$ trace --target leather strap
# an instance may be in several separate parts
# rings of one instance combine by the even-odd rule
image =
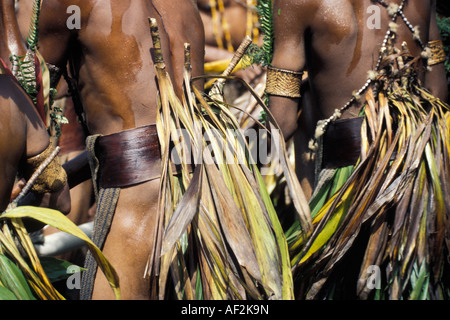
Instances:
[[[96,143],[95,152],[99,161],[98,187],[103,188],[118,188],[125,187],[160,178],[161,174],[161,154],[156,125],[148,125],[113,134],[99,137]],[[179,174],[181,171],[180,166],[173,165],[172,170],[173,174]],[[192,165],[188,164],[188,170],[192,173]]]
[[[322,167],[329,169],[341,167],[355,164],[360,156],[361,146],[361,128],[363,120],[362,116],[357,118],[338,120],[330,124],[323,138],[323,144]]]
[[[100,188],[124,187],[159,178],[161,173],[161,158],[160,147],[156,128],[155,124],[124,131],[106,136],[102,136],[98,138],[96,149],[96,154],[99,160],[100,167],[98,183]]]

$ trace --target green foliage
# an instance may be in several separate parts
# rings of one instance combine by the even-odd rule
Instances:
[[[17,79],[22,87],[30,97],[33,101],[34,104],[36,104],[36,88],[35,79],[36,81],[34,70],[35,66],[34,65],[34,60],[30,59],[26,59],[26,56],[11,55],[10,60],[12,64],[12,70],[16,76]]]
[[[37,96],[36,85],[35,64],[34,56],[28,54],[25,56],[10,55],[10,60],[12,64],[12,70],[20,84],[24,89],[33,101],[34,104],[36,104],[36,94]],[[37,47],[38,39],[38,29],[41,0],[36,0],[33,5],[33,12],[28,35],[27,39],[27,43],[28,47],[31,52],[35,52]]]
[[[33,12],[29,32],[27,39],[27,43],[29,48],[33,51],[35,51],[37,47],[39,28],[38,30],[39,20],[40,10],[41,4],[41,0],[36,0],[33,5]]]
[[[0,301],[5,300],[18,300],[14,293],[8,289],[4,288],[5,287],[0,286]]]
[[[68,261],[59,259],[52,257],[40,257],[40,261],[47,276],[52,283],[58,281],[67,279],[71,275],[67,271],[69,267],[73,266],[74,264]],[[84,271],[84,268],[79,267],[80,271]]]
[[[32,219],[66,232],[84,241],[91,252],[108,281],[117,299],[120,299],[120,291],[117,273],[98,247],[92,242],[90,238],[69,219],[59,211],[46,208],[23,206],[13,207],[0,215],[0,260],[0,285],[15,294],[18,299],[27,299],[58,300],[65,299],[52,286],[51,281],[56,281],[65,278],[64,270],[69,266],[67,262],[50,258],[39,258],[35,251],[30,238],[23,224],[21,219]],[[0,295],[11,296],[7,291],[1,290]],[[21,251],[16,243],[20,243]],[[8,228],[8,222],[12,224]],[[8,254],[8,258],[3,254]],[[18,238],[13,237],[17,234]]]
[[[9,258],[2,254],[0,254],[0,288],[3,288],[0,291],[0,299],[11,300],[36,300],[32,293],[28,284],[21,270]]]
[[[438,16],[437,19],[438,25],[443,41],[447,57],[449,56],[450,52],[450,17],[442,17]],[[448,76],[450,76],[450,62],[447,58],[447,60],[445,63],[446,68]]]
[[[273,51],[273,15],[272,11],[273,9],[272,0],[260,0],[257,6],[258,14],[260,18],[261,26],[261,30],[264,35],[264,41],[261,54],[259,57],[261,58],[260,62],[264,65],[268,65],[271,63]]]
[[[270,65],[272,61],[273,53],[274,28],[273,27],[273,0],[259,0],[258,3],[257,8],[260,19],[261,26],[259,27],[264,35],[262,47],[257,50],[254,48],[249,48],[249,50],[252,50],[253,58],[254,63],[258,63],[264,66]],[[258,120],[265,124],[267,120],[267,114],[263,109]],[[265,103],[268,104],[268,98],[265,94]]]
[[[269,64],[268,61],[271,60],[271,53],[270,55],[270,59],[269,56],[265,50],[264,46],[262,47],[257,46],[259,45],[252,43],[248,48],[245,54],[245,59],[249,65],[256,64],[261,64],[264,66]],[[261,123],[266,124],[267,119],[267,115],[265,111],[266,110],[262,110],[260,115],[258,119]],[[266,106],[268,103],[268,99],[266,94],[265,96],[265,100]]]

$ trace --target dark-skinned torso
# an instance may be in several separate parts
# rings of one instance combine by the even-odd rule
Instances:
[[[74,72],[82,100],[88,127],[91,134],[108,134],[156,122],[156,87],[154,67],[151,54],[152,44],[147,17],[153,17],[157,19],[161,35],[166,66],[179,93],[182,82],[182,70],[184,66],[184,43],[191,43],[193,67],[193,74],[198,75],[202,70],[203,48],[202,29],[198,15],[191,1],[179,1],[142,0],[126,1],[110,0],[50,1],[43,1],[40,20],[40,50],[47,62],[61,66],[69,59],[73,65]],[[80,7],[80,29],[69,30],[65,24],[72,14],[66,10],[72,5]],[[19,16],[24,20],[20,24],[22,34],[27,34],[31,7],[27,5]]]
[[[270,100],[270,107],[287,138],[295,134],[297,158],[297,170],[305,188],[311,193],[314,178],[314,162],[304,156],[309,153],[308,143],[313,138],[318,120],[329,118],[338,109],[342,108],[351,98],[353,93],[361,88],[367,80],[369,70],[375,69],[381,46],[391,20],[386,9],[376,1],[370,0],[276,0],[274,4],[275,12],[274,22],[275,28],[274,55],[272,65],[279,68],[308,72],[308,87],[301,101],[273,96]],[[412,26],[419,28],[422,43],[439,38],[435,17],[435,1],[407,0],[403,11]],[[424,67],[418,70],[418,76],[424,85],[439,97],[446,99],[447,95],[443,65],[433,67],[433,72],[426,72]],[[406,41],[410,52],[413,56],[420,56],[422,50],[413,39],[413,35],[402,20],[398,17],[397,47]],[[374,18],[374,10],[369,10],[372,5],[379,8],[380,27],[369,27],[369,19]],[[352,118],[358,115],[360,105],[354,104],[343,113],[342,118]],[[402,0],[391,0],[386,2],[400,4]],[[301,111],[298,121],[296,121],[299,106]]]
[[[191,43],[192,76],[203,74],[204,40],[203,26],[195,4],[190,0],[77,0],[45,0],[41,9],[40,24],[39,49],[47,62],[64,68],[69,60],[72,66],[72,75],[77,83],[90,134],[107,135],[125,130],[156,123],[157,89],[152,53],[152,43],[148,18],[156,18],[159,28],[165,64],[177,93],[181,98],[184,63],[184,43]],[[119,198],[110,230],[103,247],[103,251],[115,268],[121,280],[122,299],[149,299],[151,290],[148,279],[144,277],[147,263],[152,253],[158,225],[158,201],[159,179],[121,189]],[[114,299],[113,294],[102,272],[97,272],[92,299]],[[19,11],[19,22],[22,34],[27,34],[31,10],[30,0]],[[75,13],[67,10],[72,4],[80,8],[80,29],[67,29],[66,22]],[[200,89],[202,83],[196,82]]]

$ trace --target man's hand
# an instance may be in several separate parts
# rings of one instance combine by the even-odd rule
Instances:
[[[70,189],[67,183],[59,192],[39,194],[31,191],[26,195],[19,201],[18,206],[30,206],[48,208],[56,210],[66,215],[70,212],[71,208]],[[28,232],[33,232],[43,228],[45,225],[35,220],[24,219],[24,223],[26,228]],[[14,188],[18,190],[23,188],[22,183],[24,182],[19,181]]]

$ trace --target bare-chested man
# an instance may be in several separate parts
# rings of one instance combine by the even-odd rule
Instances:
[[[314,182],[314,162],[303,155],[309,152],[308,144],[313,137],[318,120],[329,118],[336,110],[342,108],[351,98],[353,92],[359,89],[366,83],[368,71],[374,69],[377,62],[378,54],[390,21],[388,13],[378,0],[274,0],[274,26],[275,30],[274,51],[272,65],[277,68],[290,70],[295,72],[308,71],[309,79],[311,102],[303,105],[298,122],[299,99],[270,95],[270,108],[281,127],[286,138],[296,134],[297,170],[306,194],[311,194]],[[436,20],[436,1],[407,0],[403,11],[413,27],[419,26],[421,40],[424,44],[440,38]],[[425,72],[425,68],[421,69],[420,78],[428,89],[445,101],[447,97],[446,79],[443,63],[433,66],[432,72]],[[420,56],[422,50],[413,39],[412,33],[403,22],[399,21],[397,44],[407,41],[409,50],[413,56]],[[369,11],[370,6],[377,6],[380,10],[380,28],[369,28],[368,19],[372,17],[375,11]],[[356,117],[359,110],[358,104],[354,104],[342,114],[342,119]],[[400,5],[402,0],[391,0],[386,2]]]
[[[176,1],[172,0],[135,0],[131,1],[113,0],[82,0],[78,1],[64,0],[47,0],[42,3],[40,22],[39,49],[46,61],[62,68],[70,61],[74,78],[79,91],[84,110],[86,123],[91,135],[99,134],[104,136],[124,132],[128,134],[130,129],[156,124],[157,87],[152,56],[152,42],[149,29],[148,17],[156,18],[159,27],[166,67],[173,80],[177,93],[181,93],[182,73],[184,66],[184,43],[191,43],[193,75],[198,75],[203,72],[204,40],[204,30],[195,3],[191,0]],[[133,184],[121,189],[113,220],[102,251],[119,273],[122,299],[147,299],[151,297],[150,281],[145,277],[145,269],[155,241],[159,178]],[[92,299],[113,299],[113,293],[102,274],[98,273],[94,285]],[[25,1],[19,11],[19,20],[22,34],[27,34],[32,1]],[[69,17],[79,12],[80,29],[69,29],[66,24]],[[115,178],[114,174],[105,174],[104,177]]]

